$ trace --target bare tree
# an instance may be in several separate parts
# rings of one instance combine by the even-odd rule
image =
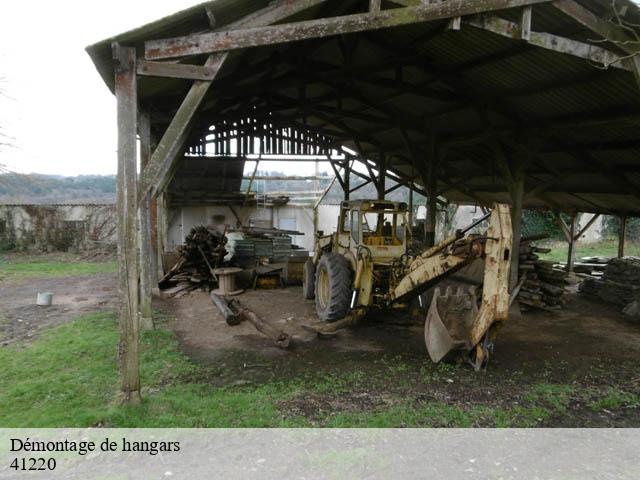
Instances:
[[[640,24],[634,23],[625,18],[628,10],[628,5],[619,5],[617,0],[611,0],[611,15],[605,20],[614,25],[621,34],[615,38],[606,37],[601,39],[591,39],[594,43],[605,42],[614,44],[624,52],[627,54],[620,57],[617,61],[629,60],[640,54],[640,49],[637,47],[640,43]],[[605,64],[602,68],[608,68],[610,64]],[[640,4],[637,0],[634,0],[636,4]]]

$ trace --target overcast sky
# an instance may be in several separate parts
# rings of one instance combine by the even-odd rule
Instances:
[[[101,79],[84,49],[87,45],[201,2],[192,0],[107,0],[4,1],[0,18],[0,76],[5,78],[2,88],[10,95],[10,99],[0,98],[0,120],[6,132],[15,138],[16,149],[0,150],[0,162],[14,171],[70,175],[87,174],[114,174],[116,169],[115,99]]]

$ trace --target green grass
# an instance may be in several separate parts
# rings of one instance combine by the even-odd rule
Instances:
[[[71,323],[55,328],[29,346],[11,346],[0,349],[0,426],[6,427],[71,427],[94,426],[145,427],[264,426],[283,426],[289,423],[282,420],[274,402],[274,397],[283,398],[283,386],[275,385],[250,388],[221,388],[197,381],[207,373],[181,354],[171,333],[163,329],[144,334],[141,340],[141,378],[144,400],[142,406],[122,407],[116,401],[118,385],[116,350],[118,335],[115,317],[111,314],[97,314],[81,318]]]
[[[70,257],[62,255],[40,255],[36,256],[18,255],[6,255],[0,257],[0,280],[5,279],[21,279],[41,277],[55,277],[75,275],[88,275],[97,273],[116,272],[116,262],[104,262],[100,263],[75,261]]]
[[[617,241],[613,240],[607,240],[598,242],[586,244],[578,243],[576,249],[576,259],[578,260],[582,257],[596,256],[613,257],[617,257],[618,249]],[[546,254],[539,254],[541,259],[562,263],[567,262],[568,246],[566,242],[554,242],[544,246],[552,249],[550,253]],[[640,243],[627,241],[625,245],[625,255],[630,256],[640,256]]]
[[[567,413],[571,399],[580,398],[593,410],[635,408],[640,404],[638,395],[616,390],[580,393],[570,385],[547,383],[522,385],[519,402],[478,401],[456,404],[430,396],[429,392],[438,385],[464,382],[474,373],[450,365],[420,366],[410,359],[399,357],[382,358],[369,373],[347,368],[333,371],[312,371],[280,381],[267,381],[238,385],[233,382],[242,377],[243,371],[236,372],[232,358],[225,360],[225,366],[206,367],[195,363],[181,353],[172,332],[162,327],[152,332],[144,332],[141,339],[141,376],[143,403],[137,406],[122,406],[117,402],[118,380],[116,357],[118,331],[114,313],[88,315],[46,332],[32,343],[0,348],[0,427],[290,427],[468,427],[472,426],[525,427],[539,426]],[[309,407],[315,400],[321,406],[305,417],[295,406]],[[358,403],[363,396],[377,400],[369,403]]]

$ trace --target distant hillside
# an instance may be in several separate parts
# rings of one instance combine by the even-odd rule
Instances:
[[[108,176],[87,175],[67,177],[53,175],[2,173],[0,177],[0,203],[115,203],[116,181],[114,175]],[[252,190],[260,192],[297,192],[324,191],[331,181],[324,179],[320,181],[262,180],[254,182]],[[343,197],[343,192],[338,182],[334,182],[323,203],[339,203]],[[352,194],[350,198],[376,198],[377,193],[373,184],[370,183]],[[407,187],[402,187],[395,190],[386,197],[390,200],[408,202],[409,195]],[[285,172],[271,171],[259,171],[258,176],[285,177]],[[424,198],[418,194],[414,194],[415,205],[424,204]],[[357,177],[352,179],[352,188],[357,186],[363,181]],[[387,179],[387,188],[393,187],[396,183]],[[244,180],[241,188],[245,191],[249,182]],[[328,172],[321,172],[321,176],[327,176]]]
[[[116,185],[114,176],[85,175],[73,177],[67,177],[50,175],[5,173],[0,175],[0,203],[113,203],[115,199]]]

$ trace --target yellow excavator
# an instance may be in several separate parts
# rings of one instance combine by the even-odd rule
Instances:
[[[490,213],[432,247],[418,253],[410,253],[408,247],[407,207],[405,203],[380,200],[342,201],[336,233],[329,235],[318,234],[314,254],[304,265],[303,292],[306,299],[315,299],[316,313],[321,320],[333,322],[349,317],[358,319],[372,308],[388,308],[404,304],[413,297],[435,287],[426,317],[424,333],[427,350],[434,363],[444,360],[467,360],[478,370],[487,364],[496,331],[508,318],[509,302],[508,284],[512,231],[509,205],[495,204]],[[485,259],[481,296],[474,287],[440,290],[437,284],[478,259]],[[488,228],[484,234],[466,233],[488,220]]]

